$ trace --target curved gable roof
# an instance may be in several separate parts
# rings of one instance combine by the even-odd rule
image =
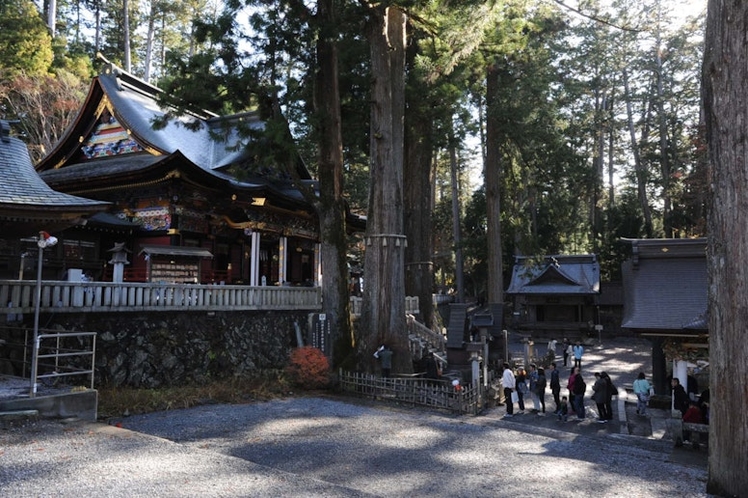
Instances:
[[[39,171],[60,168],[80,153],[80,144],[90,137],[104,111],[109,111],[113,117],[136,142],[152,155],[161,156],[179,152],[197,166],[209,172],[220,170],[232,165],[253,162],[245,145],[252,139],[242,136],[246,130],[261,131],[265,126],[257,113],[251,112],[222,117],[204,110],[177,117],[172,115],[172,109],[165,108],[159,102],[159,97],[163,95],[163,91],[125,72],[110,63],[103,72],[94,79],[81,110],[54,150],[36,166]],[[302,179],[309,180],[311,176],[301,161],[297,161],[297,172]],[[157,121],[165,121],[162,127],[153,127]]]

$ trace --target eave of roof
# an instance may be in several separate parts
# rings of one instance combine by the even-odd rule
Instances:
[[[707,308],[707,272],[705,255],[702,251],[700,256],[688,257],[684,256],[640,258],[634,263],[633,258],[625,262],[623,266],[624,298],[624,312],[621,328],[644,330],[682,330],[696,316]]]
[[[213,258],[213,254],[207,249],[197,247],[158,245],[144,245],[138,254],[159,255],[166,255],[192,257],[203,258]]]
[[[34,211],[38,209],[59,212],[92,213],[106,209],[109,203],[71,195],[53,190],[44,182],[34,170],[25,143],[14,137],[3,137],[0,141],[0,174],[3,180],[0,189],[0,205],[3,209],[11,211]]]

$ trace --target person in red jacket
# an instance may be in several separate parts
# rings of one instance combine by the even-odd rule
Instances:
[[[704,423],[702,415],[701,410],[696,402],[692,401],[684,414],[682,418],[683,422],[700,424]],[[683,439],[685,443],[690,439],[691,435],[690,431],[686,430],[683,430]]]

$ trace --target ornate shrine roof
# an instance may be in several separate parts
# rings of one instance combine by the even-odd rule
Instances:
[[[46,184],[34,170],[26,144],[19,139],[11,136],[9,126],[6,122],[0,122],[0,177],[3,181],[0,187],[0,228],[6,236],[10,233],[21,235],[30,235],[42,229],[50,231],[61,226],[70,226],[76,224],[84,217],[106,209],[109,203],[89,199],[55,191]]]
[[[198,184],[240,194],[244,192],[251,196],[269,198],[272,204],[288,209],[305,207],[304,197],[288,175],[279,168],[250,167],[247,175],[240,180],[228,172],[228,167],[252,165],[253,159],[246,146],[253,139],[246,135],[246,130],[261,130],[265,126],[256,113],[251,112],[221,117],[203,110],[179,117],[173,116],[175,110],[158,103],[163,91],[110,64],[93,80],[87,97],[79,113],[58,144],[36,167],[47,184],[68,192],[91,192],[113,185],[124,185],[150,173],[156,175],[165,174],[191,176]],[[315,189],[317,185],[300,159],[296,163],[295,173],[303,184]],[[168,116],[162,127],[153,125]]]

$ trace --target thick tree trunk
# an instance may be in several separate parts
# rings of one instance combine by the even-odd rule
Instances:
[[[386,343],[394,350],[392,372],[412,372],[412,368],[405,320],[404,263],[406,240],[403,228],[404,97],[405,33],[406,15],[398,8],[379,5],[371,8],[369,39],[371,50],[372,92],[370,146],[370,171],[371,177],[365,245],[363,306],[361,319],[356,329],[357,339],[356,347],[359,369],[373,372],[376,368],[372,354],[380,344]]]
[[[343,162],[338,70],[338,55],[334,36],[326,31],[335,27],[334,0],[318,0],[318,9],[321,31],[317,44],[317,71],[315,77],[315,104],[317,113],[319,156],[320,205],[318,210],[320,224],[323,309],[331,329],[332,356],[335,364],[340,364],[352,345],[347,263],[346,254],[347,245],[345,223],[345,203],[343,195]]]
[[[450,161],[450,171],[452,202],[453,230],[453,240],[455,256],[455,274],[456,296],[456,303],[465,303],[464,276],[464,264],[461,233],[461,209],[459,193],[457,156],[453,133],[450,129],[450,143],[449,147]]]
[[[748,229],[748,122],[748,45],[745,41],[745,34],[748,30],[748,4],[744,2],[729,2],[710,0],[708,6],[702,85],[710,166],[712,170],[712,200],[708,221],[708,249],[710,332],[710,447],[707,492],[721,496],[745,496],[748,485],[748,453],[744,445],[748,437],[748,393],[746,389],[748,374],[748,342],[744,339],[748,326]]]
[[[404,179],[408,186],[404,190],[404,221],[405,233],[408,242],[405,254],[405,291],[407,296],[418,296],[420,314],[416,318],[430,328],[435,327],[433,299],[434,282],[432,252],[432,186],[433,178],[432,157],[432,118],[428,113],[429,107],[425,101],[429,94],[422,87],[423,82],[413,82],[417,89],[411,88],[407,93],[408,104],[405,115],[405,146]],[[414,65],[418,47],[418,43],[411,43],[407,54],[408,66]]]
[[[490,64],[487,71],[486,92],[486,163],[484,167],[487,213],[488,271],[487,293],[488,303],[503,303],[503,279],[501,223],[500,218],[501,210],[501,193],[503,174],[500,146],[501,142],[501,135],[498,121],[491,109],[493,104],[498,98],[498,84],[499,80],[498,69],[496,65]]]

